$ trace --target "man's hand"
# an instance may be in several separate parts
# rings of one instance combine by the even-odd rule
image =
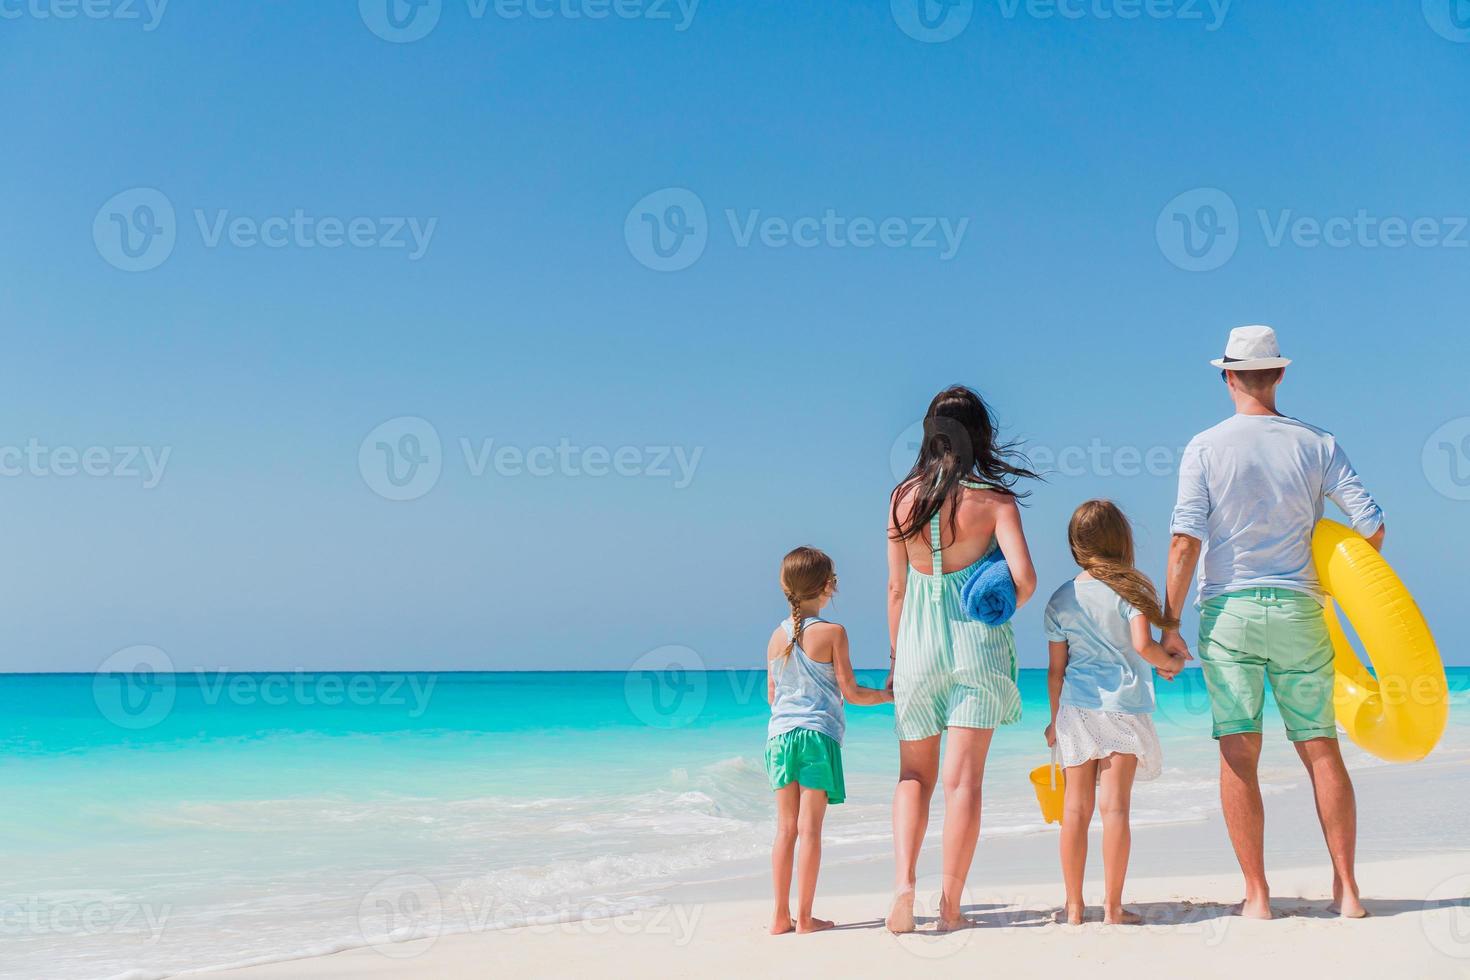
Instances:
[[[1181,670],[1183,664],[1192,658],[1187,644],[1178,630],[1169,630],[1162,633],[1160,644],[1170,655],[1181,659]]]

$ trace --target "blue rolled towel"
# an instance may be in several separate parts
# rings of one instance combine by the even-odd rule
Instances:
[[[1001,555],[999,549],[995,549],[990,556],[981,560],[979,566],[964,585],[961,592],[962,607],[968,617],[991,626],[999,626],[1009,621],[1014,614],[1016,607],[1016,594],[1008,563]]]

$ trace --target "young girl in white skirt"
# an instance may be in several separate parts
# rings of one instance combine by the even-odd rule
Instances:
[[[1060,848],[1066,894],[1065,909],[1058,919],[1076,925],[1086,920],[1082,891],[1090,825],[1095,805],[1102,810],[1105,893],[1102,917],[1107,924],[1138,924],[1140,917],[1122,906],[1122,893],[1131,842],[1129,815],[1131,791],[1134,779],[1154,780],[1162,770],[1162,750],[1151,718],[1155,702],[1150,665],[1170,681],[1183,669],[1186,658],[1172,655],[1154,639],[1152,627],[1177,628],[1177,622],[1166,619],[1153,583],[1135,568],[1133,538],[1128,520],[1112,501],[1090,500],[1076,509],[1068,528],[1069,547],[1082,572],[1054,593],[1045,609],[1044,628],[1049,644],[1049,689],[1052,720],[1044,735],[1067,773]]]

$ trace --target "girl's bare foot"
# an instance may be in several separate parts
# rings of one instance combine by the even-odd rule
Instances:
[[[1138,914],[1120,906],[1113,908],[1104,908],[1104,923],[1110,925],[1137,925],[1142,923],[1142,917]]]
[[[833,928],[835,924],[833,921],[816,918],[808,918],[800,921],[796,926],[796,933],[803,934],[817,932]]]
[[[790,933],[796,930],[796,922],[790,918],[777,915],[774,919],[769,931],[772,936]]]
[[[892,906],[885,923],[887,928],[891,933],[898,934],[912,933],[915,929],[913,910],[915,897],[912,888],[895,894]]]

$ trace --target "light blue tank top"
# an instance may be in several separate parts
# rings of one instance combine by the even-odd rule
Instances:
[[[833,664],[813,662],[797,644],[789,655],[769,661],[768,668],[776,678],[767,738],[773,738],[796,729],[806,729],[825,734],[841,745],[845,732],[845,714]],[[792,635],[793,623],[788,619],[781,623],[789,640]],[[804,629],[826,620],[814,616],[804,621]]]

